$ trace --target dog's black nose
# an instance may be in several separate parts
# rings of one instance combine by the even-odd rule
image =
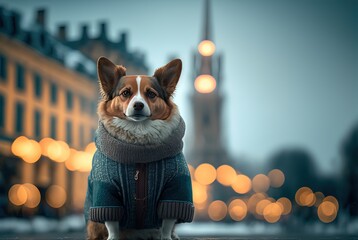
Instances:
[[[144,104],[141,102],[135,102],[133,108],[134,106],[134,110],[136,111],[140,111],[144,108]]]

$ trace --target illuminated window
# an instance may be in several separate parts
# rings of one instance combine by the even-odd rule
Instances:
[[[57,85],[53,83],[51,83],[50,88],[51,98],[51,102],[52,104],[56,104],[57,102],[57,96],[58,92],[57,89]]]
[[[73,95],[71,91],[67,91],[66,94],[66,102],[67,110],[72,110],[73,108]]]
[[[24,115],[25,117],[24,110],[25,112],[24,105],[22,103],[18,102],[16,103],[15,112],[15,121],[16,119],[15,126],[15,130],[17,134],[21,134],[23,132],[24,128]]]
[[[57,133],[56,135],[57,131],[56,132],[57,128],[57,120],[55,116],[51,116],[50,123],[50,136],[52,139],[56,139],[57,137]]]
[[[0,81],[5,81],[7,77],[7,62],[5,56],[0,54]]]
[[[66,140],[67,144],[71,145],[72,143],[72,122],[68,121],[66,123]]]
[[[41,136],[41,124],[42,126],[41,122],[42,118],[41,120],[41,112],[38,110],[36,110],[34,116],[34,128],[35,138],[39,139]]]
[[[80,131],[79,136],[80,134],[79,138],[80,136],[80,146],[83,147],[84,147],[85,143],[84,142],[84,126],[82,125],[80,125],[79,133]]]
[[[4,128],[5,126],[5,115],[6,117],[5,112],[5,98],[1,93],[0,96],[0,128]]]
[[[41,76],[37,73],[35,73],[34,76],[34,85],[35,95],[37,98],[41,98],[42,92],[42,80]]]
[[[25,73],[24,67],[20,64],[16,64],[16,86],[18,90],[24,90],[25,88],[25,76],[24,71]]]

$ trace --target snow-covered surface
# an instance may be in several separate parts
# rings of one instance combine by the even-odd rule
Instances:
[[[180,224],[175,228],[178,235],[185,236],[227,236],[268,235],[275,235],[284,232],[284,226],[280,224],[270,224],[258,222],[219,223],[211,222],[201,223],[196,222],[192,223]],[[0,219],[0,233],[17,233],[21,234],[26,233],[72,232],[79,231],[84,231],[85,227],[85,223],[83,215],[71,215],[59,220],[46,218],[42,217],[35,217],[31,219],[9,218]],[[313,234],[358,234],[358,219],[352,219],[346,223],[348,224],[326,224],[318,222],[307,225],[301,228],[299,232]]]

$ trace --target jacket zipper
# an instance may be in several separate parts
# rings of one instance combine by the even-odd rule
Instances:
[[[138,163],[137,165],[136,163],[136,171],[134,177],[135,182],[136,180],[136,194],[135,198],[136,206],[136,224],[137,228],[143,228],[144,226],[144,222],[146,213],[147,195],[147,169],[146,164],[142,163]]]

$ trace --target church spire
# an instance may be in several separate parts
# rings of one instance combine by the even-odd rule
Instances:
[[[201,40],[212,40],[211,37],[211,27],[210,10],[210,0],[205,0],[204,14],[204,18],[203,39]]]

